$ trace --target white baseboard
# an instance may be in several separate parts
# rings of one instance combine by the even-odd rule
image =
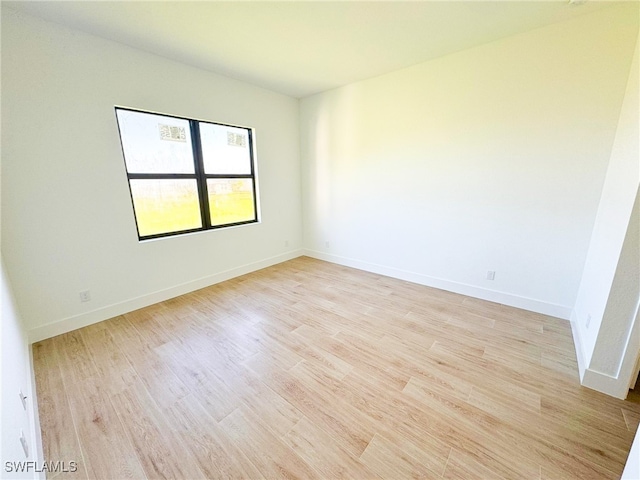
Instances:
[[[200,289],[218,283],[304,255],[302,250],[296,250],[204,277],[166,289],[107,306],[88,312],[63,319],[31,329],[28,333],[30,344],[49,338],[111,318]]]
[[[624,399],[627,397],[629,389],[629,377],[632,370],[629,365],[634,363],[634,358],[633,353],[637,351],[637,346],[628,341],[625,347],[625,360],[619,369],[616,376],[601,372],[589,367],[585,356],[579,327],[578,327],[576,314],[574,309],[571,315],[571,325],[579,372],[581,385],[600,392],[617,398]],[[632,356],[627,358],[628,351]]]
[[[391,277],[480,299],[498,303],[563,319],[569,320],[572,308],[567,306],[554,304],[538,300],[457,282],[438,278],[404,270],[317,251],[306,249],[302,253],[310,257]]]
[[[629,391],[628,382],[618,377],[614,377],[610,375],[587,368],[584,373],[581,384],[586,387],[620,399],[626,399]]]
[[[437,278],[417,273],[316,251],[301,249],[221,272],[163,290],[114,304],[37,327],[29,331],[29,341],[33,343],[126,313],[233,278],[305,255],[322,260],[420,284],[510,306],[569,320],[572,308],[474,286]]]

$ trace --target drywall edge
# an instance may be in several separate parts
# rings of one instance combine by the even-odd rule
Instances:
[[[570,321],[573,340],[576,354],[578,367],[579,371],[579,376],[581,384],[586,370],[585,354],[584,356],[583,344],[582,340],[580,336],[580,329],[578,325],[578,316],[574,308],[571,313]]]

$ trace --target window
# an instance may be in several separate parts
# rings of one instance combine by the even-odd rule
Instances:
[[[236,225],[258,222],[252,130],[248,128],[158,114],[116,107],[116,114],[139,238],[141,240]]]

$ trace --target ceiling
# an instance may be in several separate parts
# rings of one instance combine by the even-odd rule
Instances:
[[[174,60],[244,81],[295,97],[301,97],[395,70],[501,38],[564,20],[610,6],[611,2],[592,2],[582,5],[571,5],[566,1],[378,1],[372,2],[350,1],[328,2],[324,1],[254,2],[178,1],[163,2],[101,1],[28,1],[6,2],[2,5]]]

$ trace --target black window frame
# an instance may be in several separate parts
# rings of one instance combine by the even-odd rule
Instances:
[[[116,121],[132,205],[138,238],[141,241],[180,235],[211,230],[216,230],[235,226],[259,223],[259,217],[254,142],[254,129],[249,127],[198,119],[131,108],[127,107],[115,106]],[[117,114],[119,110],[136,112],[151,115],[174,118],[187,121],[190,129],[194,168],[194,173],[130,173],[127,167],[123,141]],[[130,181],[138,179],[196,179],[202,226],[203,227],[141,236]],[[250,174],[209,174],[205,172],[200,133],[200,123],[246,130],[250,159]],[[217,179],[223,179],[246,178],[252,180],[254,218],[246,221],[215,225],[211,225],[211,219],[207,183],[207,179]]]

